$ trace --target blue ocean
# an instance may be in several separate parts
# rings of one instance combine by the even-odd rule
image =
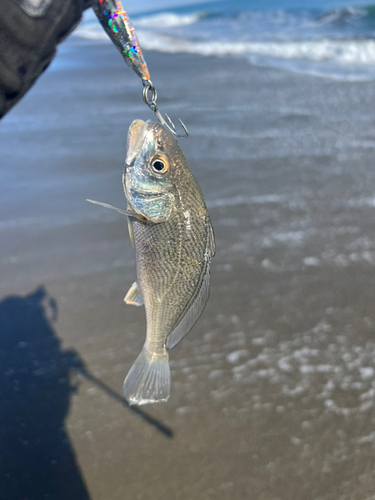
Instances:
[[[355,81],[375,79],[375,5],[367,5],[358,0],[325,1],[262,0],[231,0],[178,5],[172,1],[170,6],[153,2],[152,5],[139,3],[136,7],[124,5],[131,16],[143,48],[170,53],[191,53],[203,56],[226,56],[243,58],[250,64],[279,67],[292,71],[312,74],[318,76]],[[87,11],[83,22],[75,32],[77,37],[110,43],[92,11]]]

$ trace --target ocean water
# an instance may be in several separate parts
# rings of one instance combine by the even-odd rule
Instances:
[[[354,81],[375,80],[375,5],[368,5],[358,0],[325,1],[265,0],[261,2],[252,0],[233,0],[196,3],[167,7],[163,4],[153,3],[152,10],[144,11],[149,4],[144,5],[143,12],[129,11],[143,48],[169,53],[189,53],[205,56],[226,56],[243,58],[250,64],[279,67],[292,71],[312,74],[318,76]],[[74,36],[98,42],[109,43],[108,38],[91,10],[86,13],[82,23],[75,32]]]

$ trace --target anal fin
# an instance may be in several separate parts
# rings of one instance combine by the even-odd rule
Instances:
[[[124,299],[125,302],[130,305],[141,306],[143,305],[143,299],[141,294],[139,290],[137,282],[134,282],[129,290],[126,295]]]
[[[210,219],[208,216],[207,221],[206,250],[204,264],[200,278],[194,293],[182,314],[167,338],[166,345],[168,349],[174,348],[184,337],[191,329],[202,313],[208,300],[210,289],[210,265],[211,259],[215,254],[215,239]]]
[[[166,345],[168,349],[173,349],[184,337],[192,328],[204,310],[209,295],[210,287],[210,271],[209,264],[207,264],[194,295],[177,323],[167,338]]]

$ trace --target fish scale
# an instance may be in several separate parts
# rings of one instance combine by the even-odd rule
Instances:
[[[155,349],[164,349],[166,339],[189,301],[196,287],[204,266],[203,256],[206,249],[206,242],[207,224],[206,219],[193,205],[191,209],[192,229],[187,230],[179,206],[170,220],[162,224],[153,225],[132,219],[136,256],[137,279],[146,308],[147,320],[147,344]],[[152,245],[147,244],[152,240]],[[190,199],[194,203],[194,198]]]

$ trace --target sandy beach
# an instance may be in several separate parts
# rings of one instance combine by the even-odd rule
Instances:
[[[369,500],[374,498],[375,390],[375,200],[373,82],[344,82],[251,65],[243,59],[149,52],[145,53],[163,112],[186,122],[191,136],[180,143],[202,188],[215,230],[217,253],[212,264],[212,291],[206,310],[192,332],[171,352],[172,390],[169,403],[130,409],[122,399],[122,381],[144,343],[145,310],[124,305],[123,299],[135,276],[134,257],[124,217],[86,203],[86,197],[125,208],[121,179],[128,125],[135,119],[154,118],[141,99],[141,82],[123,63],[111,45],[90,43],[70,38],[61,48],[57,59],[29,93],[2,122],[0,130],[0,398],[0,500],[121,500],[129,498],[144,500]]]

